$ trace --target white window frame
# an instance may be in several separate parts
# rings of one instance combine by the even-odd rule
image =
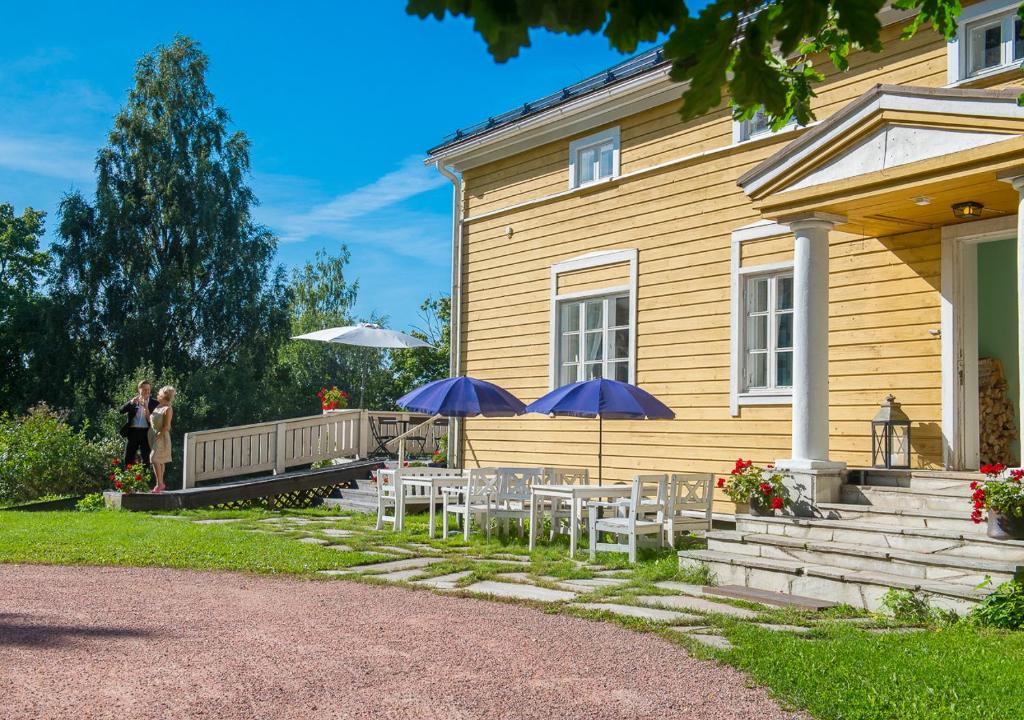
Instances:
[[[587,365],[601,365],[601,377],[616,379],[610,371],[610,365],[626,360],[628,377],[628,364],[631,347],[627,347],[625,358],[609,357],[614,348],[614,332],[623,329],[629,331],[630,345],[635,328],[627,314],[626,325],[615,325],[614,320],[617,300],[624,298],[628,304],[630,296],[627,291],[608,294],[592,294],[570,299],[559,300],[557,311],[559,326],[556,333],[559,342],[555,348],[558,386],[588,379],[586,369]],[[561,356],[562,342],[565,331],[561,324],[565,305],[578,305],[578,324],[574,334],[578,336],[578,347],[579,357],[575,362],[569,363]],[[602,340],[602,351],[600,360],[592,361],[586,360],[587,335],[600,332]],[[586,329],[587,306],[593,303],[601,303],[602,321],[600,327],[593,329]],[[561,379],[561,371],[567,364],[576,365],[576,380],[564,384]]]
[[[628,366],[628,382],[636,385],[637,309],[638,253],[636,249],[624,249],[591,253],[554,264],[551,268],[549,330],[549,391],[559,387],[560,369],[560,344],[561,340],[559,308],[562,302],[629,295],[629,326],[630,332]],[[627,283],[578,292],[558,293],[559,274],[623,263],[629,263]],[[604,322],[607,330],[608,316],[606,312]]]
[[[985,0],[987,1],[964,7],[957,21],[957,36],[947,43],[948,85],[953,86],[1003,72],[1018,67],[1023,60],[1013,58],[1015,20],[1018,4],[1004,0]],[[971,73],[970,66],[970,40],[972,31],[982,27],[997,24],[1001,24],[1002,44],[1002,62],[998,65]]]
[[[598,133],[570,142],[569,149],[569,188],[573,189],[593,185],[616,178],[620,175],[620,131],[618,127],[612,127]],[[595,147],[604,145],[610,142],[612,146],[612,171],[610,176],[600,178],[595,172],[595,179],[584,183],[579,181],[579,156],[585,150]]]
[[[752,120],[745,120],[739,121],[734,119],[732,124],[733,136],[733,143],[738,144],[768,137],[792,131],[800,127],[793,117],[784,127],[778,130],[772,130],[770,126],[764,130],[756,132],[752,132]]]
[[[743,383],[745,355],[744,349],[746,305],[745,300],[745,286],[748,277],[771,275],[793,275],[794,261],[788,261],[741,267],[741,249],[743,243],[790,235],[792,230],[788,226],[768,221],[761,221],[733,231],[731,249],[730,394],[730,412],[732,416],[739,416],[741,406],[756,405],[792,405],[792,388],[763,388],[745,389]]]

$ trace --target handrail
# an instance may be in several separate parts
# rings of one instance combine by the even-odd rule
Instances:
[[[393,448],[392,443],[398,442],[398,457],[399,463],[404,462],[405,456],[405,438],[415,432],[433,423],[438,419],[442,417],[441,415],[434,415],[423,422],[395,437],[385,443],[385,447],[389,449]]]

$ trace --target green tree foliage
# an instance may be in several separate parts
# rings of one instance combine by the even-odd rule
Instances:
[[[20,216],[16,215],[12,205],[4,203],[0,205],[0,408],[23,408],[30,385],[27,381],[27,368],[33,349],[39,345],[38,318],[43,299],[39,292],[39,284],[49,265],[49,255],[39,249],[39,238],[43,231],[45,213],[27,207]]]
[[[879,13],[886,0],[713,0],[697,13],[691,13],[684,0],[408,0],[407,13],[442,20],[447,13],[470,18],[496,61],[503,62],[517,55],[521,48],[530,46],[530,30],[541,29],[563,34],[602,33],[613,49],[632,54],[640,42],[655,42],[665,37],[664,54],[672,64],[672,78],[689,84],[683,93],[683,118],[693,118],[719,106],[727,93],[739,118],[749,118],[762,106],[778,129],[794,118],[804,125],[813,119],[810,106],[814,85],[824,77],[817,64],[826,61],[845,71],[849,53],[856,49],[881,51]],[[895,0],[894,8],[918,11],[903,34],[908,37],[927,24],[948,40],[955,35],[960,0]]]
[[[146,363],[158,377],[169,372],[187,379],[192,398],[210,397],[209,423],[244,422],[255,418],[261,387],[288,330],[284,272],[273,265],[277,239],[252,219],[255,197],[247,184],[250,144],[243,132],[229,132],[229,115],[216,101],[206,82],[208,59],[193,40],[181,36],[138,61],[134,84],[96,161],[97,187],[92,203],[77,191],[65,197],[60,206],[59,238],[52,250],[56,260],[49,280],[54,305],[49,327],[57,348],[40,374],[63,382],[75,394],[57,398],[61,405],[80,407],[83,393],[101,408],[116,401],[111,392],[117,379]]]
[[[411,330],[410,334],[429,343],[433,347],[391,352],[395,381],[401,394],[430,381],[448,377],[449,373],[451,310],[450,297],[445,295],[435,298],[427,298],[420,307],[420,327]]]

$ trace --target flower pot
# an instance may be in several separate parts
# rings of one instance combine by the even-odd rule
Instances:
[[[775,516],[775,511],[771,506],[769,502],[765,502],[753,496],[749,501],[749,514],[755,516]]]
[[[991,508],[988,513],[987,524],[987,535],[991,538],[1001,540],[1024,540],[1024,518],[1006,514]]]
[[[123,493],[116,491],[104,491],[103,496],[107,509],[118,510],[122,508],[122,502]]]

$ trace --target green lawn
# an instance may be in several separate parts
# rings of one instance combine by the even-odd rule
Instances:
[[[842,620],[863,613],[844,607],[816,615],[784,610],[763,611],[762,620],[814,627],[806,636],[775,632],[719,615],[705,618],[735,645],[729,651],[713,651],[659,625],[554,605],[544,610],[598,617],[666,637],[705,657],[729,663],[749,673],[754,682],[769,687],[784,704],[803,709],[824,720],[1005,720],[1024,717],[1024,633],[987,631],[963,623],[916,632],[873,633]],[[30,563],[151,566],[288,574],[324,578],[315,571],[359,566],[382,559],[374,550],[379,545],[401,546],[420,554],[443,555],[446,559],[425,571],[431,576],[470,569],[465,585],[510,570],[502,562],[506,555],[528,556],[526,542],[515,537],[486,540],[476,533],[467,545],[455,538],[445,541],[427,539],[425,517],[411,517],[404,532],[373,531],[371,518],[360,515],[307,525],[261,522],[280,515],[255,510],[232,512],[192,512],[170,517],[111,512],[0,512],[0,563]],[[660,580],[707,581],[700,573],[680,571],[673,551],[645,552],[641,563],[630,568],[623,555],[601,554],[598,560],[606,567],[620,568],[628,583],[618,588],[596,590],[586,599],[600,601],[607,595],[628,596],[663,592],[652,584]],[[559,543],[540,546],[520,568],[542,585],[560,579],[592,577],[593,571],[569,561],[564,537]],[[351,550],[336,550],[296,541],[301,535],[347,545]],[[330,527],[354,531],[351,537],[338,538],[323,531]],[[229,524],[197,524],[194,519],[237,518]],[[297,511],[288,515],[313,520],[323,512]]]

